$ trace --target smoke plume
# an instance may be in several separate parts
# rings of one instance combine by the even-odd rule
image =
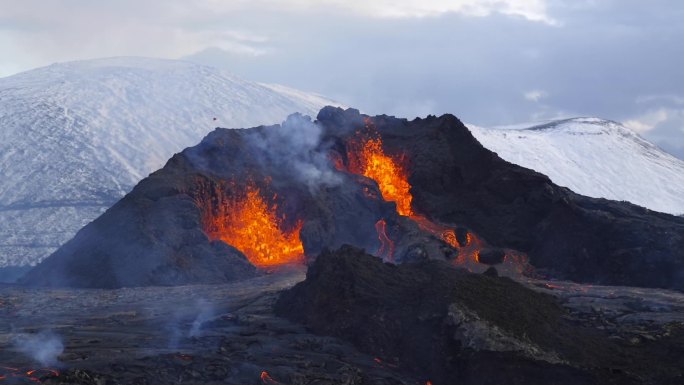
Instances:
[[[292,170],[291,176],[304,183],[310,188],[321,186],[334,186],[340,184],[341,180],[331,167],[327,154],[321,147],[322,128],[313,122],[310,117],[296,113],[291,115],[279,126],[273,129],[264,130],[253,136],[250,144],[263,151],[258,152],[266,156],[262,161],[274,164],[285,165],[284,169]]]

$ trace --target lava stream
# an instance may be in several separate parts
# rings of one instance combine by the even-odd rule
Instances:
[[[387,236],[386,229],[387,224],[384,219],[380,219],[380,220],[376,222],[375,227],[378,234],[378,237],[381,244],[379,249],[376,255],[386,261],[390,262],[394,262],[394,256],[395,246],[393,241]]]
[[[10,367],[0,367],[0,381],[4,382],[7,381],[13,384],[27,382],[42,384],[42,379],[49,377],[57,377],[61,374],[58,371],[50,369],[35,369],[27,370]]]
[[[264,371],[262,371],[260,377],[263,383],[265,384],[272,385],[276,385],[281,383],[275,380],[270,376],[268,372]]]
[[[487,247],[486,243],[470,231],[465,234],[465,240],[459,241],[454,229],[433,222],[423,216],[414,215],[410,218],[417,223],[422,230],[429,232],[441,239],[456,250],[454,264],[465,267],[470,270],[482,270],[485,266],[480,261],[480,252]],[[528,264],[526,256],[512,250],[506,250],[503,260],[503,267],[518,274],[528,272],[530,268]]]

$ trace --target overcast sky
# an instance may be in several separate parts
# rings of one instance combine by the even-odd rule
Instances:
[[[678,0],[311,0],[137,0],[104,1],[78,0],[0,0],[0,77],[59,61],[129,55],[185,59],[220,67],[251,80],[280,83],[305,90],[314,91],[370,113],[384,113],[411,118],[418,115],[453,113],[466,122],[487,126],[574,116],[595,116],[620,121],[684,160],[684,1]]]

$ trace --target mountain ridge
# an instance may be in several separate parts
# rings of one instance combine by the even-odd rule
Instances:
[[[532,124],[525,124],[485,128],[474,125],[468,125],[474,136],[485,146],[510,162],[538,171],[550,177],[555,183],[587,196],[630,202],[654,210],[677,215],[684,214],[684,162],[644,139],[635,132],[616,122],[598,118],[579,117]],[[577,140],[577,136],[582,136],[582,140]]]

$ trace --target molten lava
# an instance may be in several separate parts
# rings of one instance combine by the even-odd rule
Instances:
[[[456,259],[456,264],[463,265],[467,264],[469,261],[473,261],[479,264],[479,254],[481,250],[486,246],[477,236],[469,232],[466,236],[466,243],[458,249],[458,255]]]
[[[257,267],[265,267],[297,263],[303,263],[304,249],[299,235],[302,227],[302,221],[297,221],[293,228],[286,229],[284,224],[286,218],[277,214],[278,205],[274,203],[269,204],[262,195],[260,189],[253,183],[248,183],[244,190],[227,197],[219,191],[217,200],[207,206],[206,199],[198,199],[198,205],[204,209],[203,222],[205,231],[211,239],[220,239],[239,250]]]
[[[376,222],[375,227],[378,234],[378,237],[381,245],[376,255],[386,261],[393,262],[394,258],[394,252],[395,248],[394,243],[387,235],[386,230],[387,223],[384,219],[380,219],[380,220]]]
[[[59,377],[60,373],[57,371],[50,369],[34,369],[30,370],[8,367],[0,367],[0,381],[4,381],[6,380],[13,384],[20,383],[34,383],[43,384],[42,380],[45,379]]]
[[[487,267],[480,260],[480,254],[482,250],[488,248],[487,244],[473,233],[469,231],[465,234],[465,239],[459,240],[454,229],[438,224],[421,215],[414,215],[410,218],[417,223],[421,229],[428,232],[441,239],[455,250],[455,255],[454,264],[460,266],[464,267],[472,271],[481,271]],[[505,250],[505,254],[502,265],[498,268],[519,274],[528,273],[532,272],[525,255],[513,250]]]
[[[459,243],[454,230],[449,229],[442,232],[441,237],[446,243],[455,248],[457,248],[463,246]]]
[[[460,265],[468,267],[469,264],[479,262],[479,253],[484,245],[479,239],[469,232],[466,235],[464,244],[460,243],[454,229],[443,226],[431,221],[424,216],[414,215],[410,218],[417,223],[422,230],[429,232],[443,240],[446,243],[456,250],[456,257],[454,263]]]
[[[269,374],[268,372],[264,371],[262,371],[260,377],[263,383],[266,384],[271,385],[275,385],[280,384],[279,382],[274,380]]]
[[[399,215],[408,216],[412,215],[412,196],[410,192],[411,186],[408,181],[408,174],[405,156],[393,157],[388,155],[384,152],[382,139],[371,122],[367,119],[365,133],[358,132],[357,137],[348,144],[348,148],[349,172],[365,176],[377,182],[384,200],[396,202]]]

